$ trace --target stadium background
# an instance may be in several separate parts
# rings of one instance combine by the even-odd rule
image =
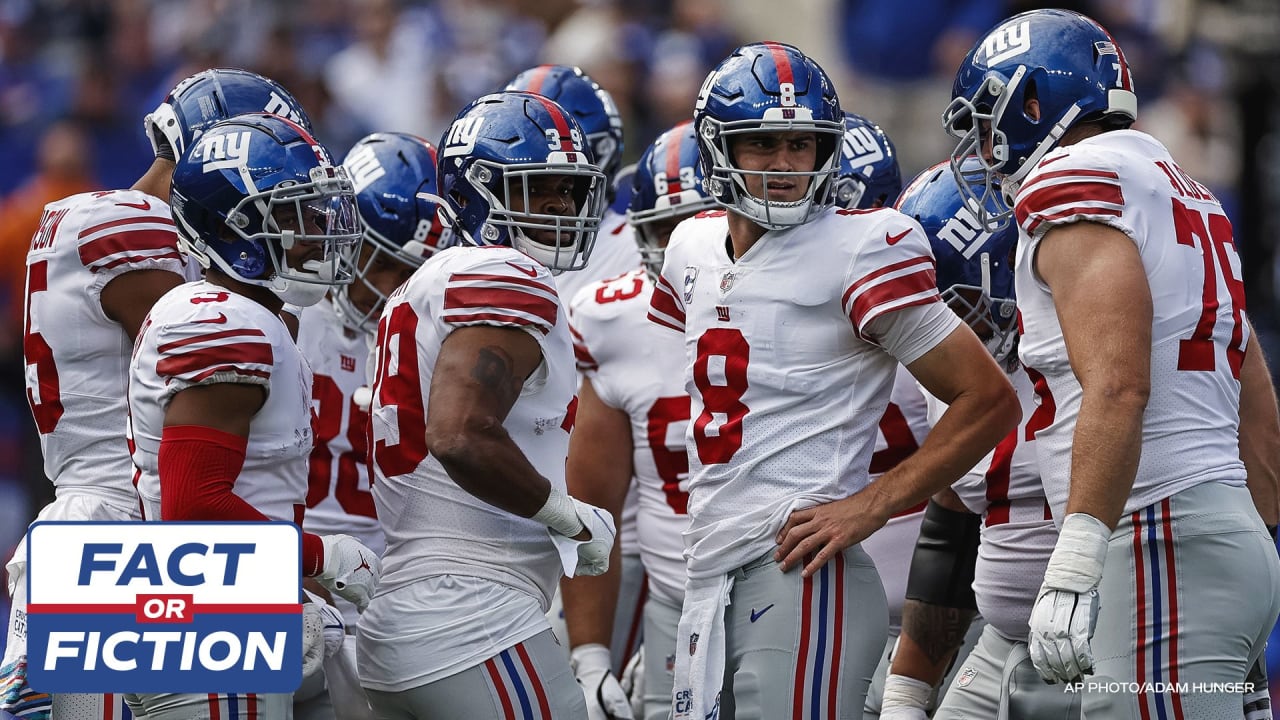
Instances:
[[[688,116],[707,70],[743,41],[770,39],[795,43],[836,77],[844,107],[879,122],[898,145],[904,178],[945,157],[952,144],[938,124],[956,65],[981,32],[1007,14],[1035,7],[1070,7],[1090,14],[1110,29],[1128,55],[1140,91],[1140,127],[1162,139],[1186,170],[1212,188],[1229,212],[1243,262],[1250,314],[1276,369],[1280,367],[1280,327],[1276,299],[1280,268],[1275,248],[1280,234],[1280,4],[1272,0],[1100,0],[1042,4],[1009,0],[636,0],[154,0],[0,0],[0,555],[7,558],[32,516],[52,497],[23,389],[22,335],[24,256],[44,203],[84,190],[127,187],[148,167],[151,155],[140,121],[178,79],[208,66],[240,66],[278,79],[297,96],[317,123],[317,136],[340,158],[359,137],[378,129],[413,132],[435,141],[460,106],[541,62],[579,65],[614,95],[625,121],[626,162],[632,162],[658,133]],[[1270,667],[1280,675],[1280,638],[1273,634]]]

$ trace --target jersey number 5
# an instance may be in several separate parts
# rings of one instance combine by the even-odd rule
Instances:
[[[26,376],[27,396],[33,416],[40,434],[48,434],[53,432],[64,412],[64,408],[60,400],[60,385],[52,348],[40,333],[34,328],[33,309],[36,294],[48,289],[48,261],[38,261],[27,267],[26,324],[24,330],[23,350],[26,366],[35,366],[34,378],[29,371]]]

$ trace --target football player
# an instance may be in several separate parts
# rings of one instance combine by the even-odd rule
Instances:
[[[727,212],[707,213],[681,224],[673,234],[650,305],[650,319],[682,333],[689,364],[684,378],[691,389],[689,527],[685,534],[688,580],[677,639],[673,716],[703,718],[709,713],[811,718],[859,713],[887,635],[887,608],[878,572],[858,543],[894,515],[924,500],[979,460],[1018,420],[1017,398],[979,339],[942,303],[933,282],[933,258],[919,224],[891,209],[864,211],[832,208],[844,122],[828,75],[793,46],[768,42],[743,45],[711,72],[699,93],[694,120],[708,191]],[[917,451],[868,486],[867,470],[898,362],[951,407]]]
[[[882,720],[924,720],[932,691],[950,665],[976,609],[987,622],[975,647],[959,665],[959,678],[949,685],[933,718],[1003,717],[1072,720],[1079,717],[1079,695],[1043,683],[1031,665],[1025,641],[1030,613],[1057,535],[1044,493],[1035,456],[1034,430],[1046,414],[1036,405],[1034,384],[1039,378],[1017,364],[1013,265],[1016,229],[1009,225],[995,232],[985,229],[966,205],[946,162],[920,173],[903,194],[897,209],[920,222],[930,240],[937,263],[938,286],[945,302],[971,327],[1008,374],[1022,404],[1023,420],[992,452],[949,489],[937,493],[929,504],[910,568],[901,639],[885,687]],[[944,408],[932,401],[930,412],[936,418]],[[977,159],[970,159],[968,171],[976,170]]]
[[[311,123],[294,96],[273,80],[240,69],[218,68],[200,72],[180,81],[143,123],[155,155],[149,170],[129,189],[80,194],[48,204],[28,254],[24,334],[27,394],[40,437],[45,472],[55,485],[57,499],[41,511],[37,520],[140,520],[134,469],[124,437],[129,351],[143,321],[157,299],[177,285],[199,277],[201,268],[182,254],[168,203],[175,161],[212,123],[243,112],[268,111],[288,116],[307,127]],[[9,591],[13,598],[5,656],[0,671],[0,709],[28,718],[48,718],[51,700],[26,685],[25,604],[25,540],[7,563]],[[63,717],[122,717],[127,711],[120,695],[59,695],[52,699],[52,712]]]
[[[1237,687],[1195,693],[1159,692],[1170,681],[1243,683],[1280,611],[1280,563],[1265,526],[1277,522],[1276,484],[1277,412],[1264,361],[1245,312],[1241,270],[1230,222],[1212,191],[1185,173],[1157,139],[1131,128],[1138,110],[1133,78],[1123,52],[1106,30],[1088,17],[1062,10],[1036,10],[1007,19],[984,35],[961,64],[943,123],[959,139],[951,164],[967,196],[1004,198],[1008,206],[995,215],[976,205],[991,226],[1010,218],[1019,228],[1015,281],[1021,328],[1019,359],[1044,379],[1035,387],[1044,416],[1034,428],[1040,473],[1060,533],[1030,617],[1029,651],[1037,669],[1050,682],[1070,682],[1092,673],[1095,679],[1150,684],[1157,693],[1086,692],[1083,715],[1091,718],[1238,716],[1242,711]],[[965,179],[962,162],[975,153],[984,169],[976,183]]]
[[[254,521],[267,520],[302,522],[307,490],[307,458],[312,448],[311,371],[278,314],[286,302],[302,308],[319,302],[332,287],[353,280],[349,259],[360,237],[352,185],[344,172],[305,128],[281,116],[261,113],[236,116],[212,126],[185,152],[174,170],[170,202],[183,244],[207,266],[205,280],[178,285],[156,303],[140,331],[131,362],[128,395],[134,463],[139,469],[138,490],[148,520]],[[366,606],[379,575],[378,556],[350,536],[302,533],[302,572],[359,607]],[[287,717],[291,695],[181,694],[129,694],[128,702],[152,720],[231,717],[242,709],[250,716]]]
[[[567,321],[550,272],[580,267],[601,219],[605,182],[576,119],[543,95],[509,91],[481,97],[462,110],[441,140],[438,175],[456,245],[436,253],[388,300],[379,323],[371,420],[373,496],[387,544],[382,585],[360,622],[357,666],[376,714],[389,717],[508,718],[517,704],[527,718],[583,717],[583,695],[545,617],[560,572],[594,574],[605,572],[615,533],[610,515],[565,493],[564,472],[577,382]]]

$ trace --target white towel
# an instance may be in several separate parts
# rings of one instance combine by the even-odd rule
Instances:
[[[673,691],[673,720],[715,720],[719,717],[720,696],[725,670],[725,608],[729,603],[734,580],[731,575],[721,575],[709,578],[691,578],[687,581],[685,599],[678,629]]]

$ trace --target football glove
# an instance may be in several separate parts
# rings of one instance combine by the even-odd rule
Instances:
[[[353,603],[361,613],[366,609],[380,577],[380,563],[378,555],[348,534],[321,536],[324,552],[324,566],[322,572],[315,578],[329,591]]]
[[[890,674],[885,677],[880,716],[881,720],[927,720],[928,716],[926,709],[932,693],[932,687],[924,681],[903,675]]]
[[[588,720],[633,720],[632,708],[625,693],[611,671],[611,655],[609,649],[597,642],[576,647],[571,652],[571,664],[576,678],[582,688],[586,700]]]
[[[1101,579],[1109,541],[1112,531],[1101,521],[1085,513],[1073,513],[1065,519],[1055,548],[1045,572],[1044,580],[1031,613],[1028,645],[1032,661],[1040,675],[1049,683],[1078,681],[1084,674],[1093,674],[1093,660],[1089,643],[1092,636],[1099,607],[1097,587]]]

